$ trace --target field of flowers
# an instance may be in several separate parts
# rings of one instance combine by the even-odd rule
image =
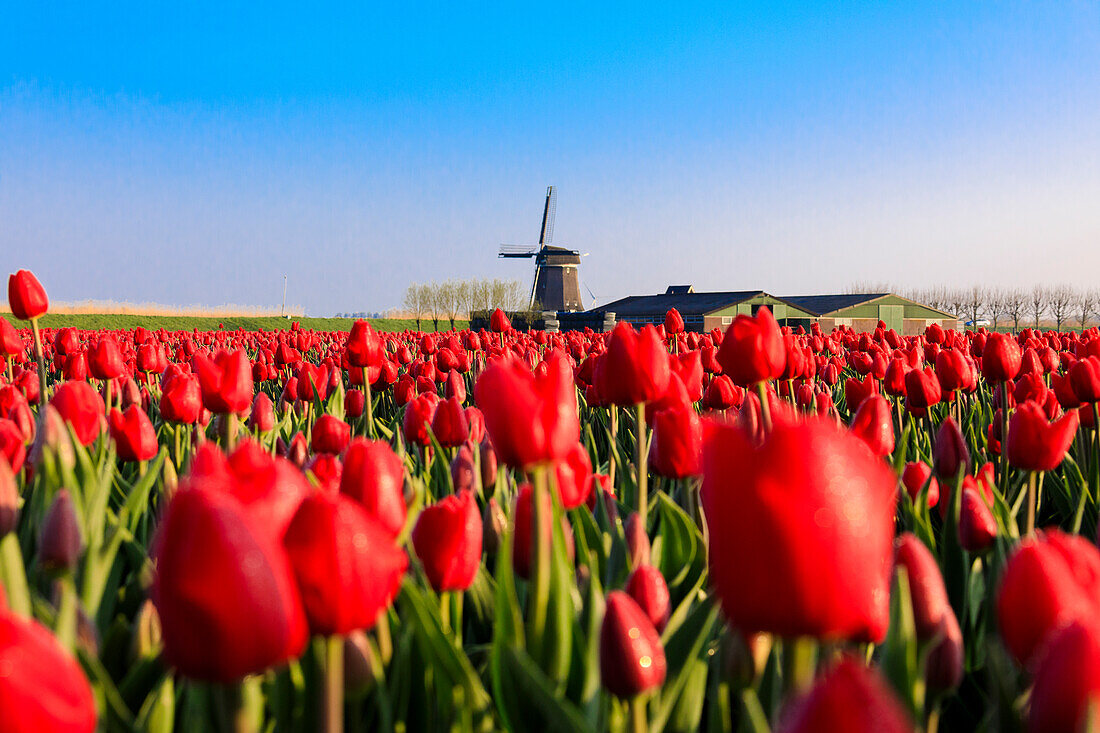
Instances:
[[[1095,543],[1100,501],[1100,334],[1023,331],[1016,335],[929,329],[919,336],[780,328],[767,310],[735,319],[726,332],[686,333],[675,310],[662,327],[618,325],[611,334],[516,332],[498,310],[488,331],[378,333],[363,320],[348,333],[306,330],[82,330],[39,327],[49,302],[35,275],[23,270],[9,277],[8,302],[22,329],[0,322],[0,731],[307,731],[374,730],[747,731],[1082,730],[1100,727],[1100,554]]]

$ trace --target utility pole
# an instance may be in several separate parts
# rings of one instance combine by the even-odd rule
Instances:
[[[287,277],[284,273],[284,287],[281,307],[280,312],[281,317],[285,316],[285,308],[287,285]]]

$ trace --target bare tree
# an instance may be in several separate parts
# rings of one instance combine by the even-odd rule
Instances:
[[[465,314],[466,319],[469,320],[469,315],[473,308],[474,281],[468,280],[464,280],[456,282],[456,301],[457,299],[460,314]]]
[[[1020,318],[1024,314],[1027,302],[1027,295],[1021,288],[1010,288],[1003,291],[1002,302],[1004,315],[1013,322],[1013,331],[1018,332]]]
[[[1029,313],[1034,317],[1034,327],[1038,329],[1041,317],[1048,307],[1048,292],[1046,288],[1040,285],[1036,285],[1032,289],[1029,302]]]
[[[966,291],[959,289],[950,289],[945,294],[945,303],[947,311],[953,314],[957,319],[961,319],[964,315],[967,299],[967,295]]]
[[[440,318],[445,309],[443,302],[441,289],[440,285],[433,281],[425,287],[426,310],[427,316],[433,321],[433,330],[438,332]]]
[[[978,286],[973,286],[964,292],[964,309],[966,314],[970,316],[969,324],[974,328],[977,328],[980,314],[987,297],[985,288]]]
[[[416,322],[417,330],[421,330],[421,319],[427,307],[425,286],[415,283],[409,285],[406,290],[403,302],[404,307],[408,312],[412,314]]]
[[[1072,306],[1076,298],[1076,292],[1071,286],[1062,284],[1051,288],[1049,292],[1049,309],[1056,322],[1056,330],[1060,331],[1063,323],[1069,318]]]
[[[991,322],[992,331],[996,331],[1000,320],[1004,313],[1004,302],[1005,296],[1003,290],[998,288],[987,288],[985,291],[985,299],[983,305],[987,317]]]
[[[895,292],[895,287],[889,283],[884,282],[866,281],[855,281],[845,288],[845,294],[882,294]]]
[[[440,292],[440,300],[443,307],[443,312],[449,320],[451,330],[455,330],[455,323],[458,313],[462,306],[460,288],[460,282],[453,280],[447,280],[439,286]]]
[[[1098,293],[1096,289],[1088,288],[1078,291],[1074,304],[1079,320],[1080,329],[1083,333],[1091,316],[1097,312],[1098,298]]]

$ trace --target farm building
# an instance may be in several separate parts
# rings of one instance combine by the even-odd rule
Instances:
[[[781,325],[809,327],[815,321],[826,331],[840,325],[849,326],[858,331],[871,331],[881,319],[886,326],[904,334],[921,333],[931,322],[953,330],[958,323],[951,315],[891,293],[794,296],[775,296],[763,291],[696,292],[692,286],[669,286],[664,294],[627,297],[581,313],[558,315],[560,326],[567,330],[588,327],[598,330],[610,328],[619,320],[637,325],[663,323],[666,312],[675,307],[680,313],[688,330],[702,332],[716,328],[725,329],[738,314],[751,315],[766,304]]]

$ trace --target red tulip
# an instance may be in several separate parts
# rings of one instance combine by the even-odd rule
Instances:
[[[726,331],[716,356],[725,373],[738,385],[745,387],[780,376],[785,369],[787,353],[781,331],[770,310],[766,307],[761,307],[756,316],[738,315]]]
[[[1010,334],[993,333],[988,336],[982,355],[982,374],[989,383],[1000,383],[1014,379],[1020,370],[1022,362],[1022,353],[1019,345]]]
[[[684,321],[677,308],[671,308],[666,313],[664,321],[664,325],[666,333],[672,335],[678,334],[683,332],[685,327]]]
[[[0,318],[0,356],[15,356],[23,354],[25,349],[22,339],[11,323],[6,318]]]
[[[671,374],[669,362],[669,355],[655,329],[651,326],[646,326],[636,332],[628,322],[620,321],[616,326],[608,343],[607,351],[597,365],[600,392],[611,404],[627,406],[659,400],[667,390]]]
[[[4,711],[0,728],[7,733],[43,733],[49,731],[64,731],[74,733],[92,733],[96,728],[96,708],[91,688],[79,664],[61,645],[51,631],[34,620],[24,619],[4,611],[0,602],[0,710]]]
[[[703,408],[717,410],[723,410],[740,407],[744,399],[744,389],[734,384],[730,378],[722,373],[715,376],[707,387],[703,399]]]
[[[263,392],[258,392],[253,402],[249,420],[249,426],[254,430],[263,433],[273,430],[275,426],[275,421],[274,406],[269,396]]]
[[[59,386],[50,401],[51,406],[55,408],[62,418],[71,425],[78,441],[85,446],[90,445],[100,435],[105,409],[104,402],[98,393],[86,382],[66,382]]]
[[[1095,730],[1100,724],[1100,709],[1096,706],[1100,697],[1100,629],[1092,622],[1074,621],[1056,632],[1036,663],[1034,683],[1031,691],[1028,718],[1029,730],[1038,732]]]
[[[926,368],[922,370],[914,368],[906,373],[904,379],[905,385],[906,405],[911,409],[924,409],[939,403],[942,396],[942,392],[939,380],[931,369]]]
[[[44,289],[32,272],[25,270],[20,270],[15,273],[9,275],[8,288],[8,299],[12,314],[19,320],[34,320],[45,314],[48,309],[48,298]]]
[[[15,422],[6,418],[0,418],[0,457],[3,457],[12,472],[18,473],[22,467],[26,456],[26,451],[24,435]]]
[[[885,398],[877,394],[872,394],[863,400],[858,410],[853,417],[849,429],[851,433],[864,441],[875,455],[884,457],[890,455],[894,451],[895,441],[893,423],[890,406]]]
[[[367,321],[360,319],[353,324],[345,344],[345,352],[349,365],[358,369],[369,368],[380,368],[384,354],[381,339]]]
[[[514,534],[512,555],[513,569],[519,577],[526,579],[531,577],[532,562],[535,537],[534,522],[534,493],[530,484],[524,484],[519,487],[515,500],[513,512]],[[575,552],[574,540],[570,524],[563,517],[561,526],[565,537],[568,556],[572,559]],[[543,493],[544,508],[548,515],[551,511],[550,495]],[[549,543],[551,539],[548,523],[543,541]]]
[[[345,413],[348,418],[357,418],[363,415],[365,408],[365,395],[360,389],[349,389],[345,396]]]
[[[108,334],[100,338],[96,346],[90,353],[88,359],[89,370],[94,378],[102,380],[114,379],[125,373],[126,368],[117,342],[112,335]]]
[[[286,532],[284,544],[299,587],[311,631],[321,635],[342,635],[354,630],[372,628],[380,614],[392,601],[398,590],[408,562],[406,555],[395,543],[389,533],[356,502],[339,494],[314,493],[303,501]]]
[[[1088,356],[1075,363],[1069,370],[1069,379],[1074,393],[1079,401],[1087,403],[1094,403],[1100,401],[1100,358],[1093,356]]]
[[[1018,405],[1010,418],[1006,448],[1007,461],[1015,467],[1030,471],[1052,471],[1060,465],[1074,439],[1079,423],[1078,413],[1074,411],[1067,412],[1059,419],[1053,422],[1048,421],[1042,409],[1034,402],[1028,401]]]
[[[614,695],[624,699],[628,699],[660,687],[665,681],[667,665],[663,647],[654,625],[635,601],[628,594],[621,591],[612,591],[607,596],[606,609],[600,632],[600,669],[603,686]]]
[[[554,472],[557,490],[564,509],[571,509],[586,503],[592,488],[592,466],[590,456],[582,444],[577,443],[564,459],[554,464]]]
[[[376,518],[392,537],[396,537],[404,527],[407,514],[403,491],[404,481],[404,466],[401,460],[386,443],[358,438],[350,442],[344,457],[344,466],[339,490],[359,502],[367,512]]]
[[[1012,655],[1022,664],[1030,662],[1052,632],[1075,620],[1090,622],[1100,613],[1100,553],[1095,546],[1079,536],[1065,534],[1057,530],[1050,530],[1023,541],[1005,565],[996,598],[997,613],[1001,636]]]
[[[197,377],[189,374],[181,374],[164,381],[160,407],[161,417],[167,421],[185,424],[194,424],[199,418],[203,408],[201,388]]]
[[[108,419],[111,438],[115,442],[118,455],[121,460],[131,462],[146,461],[156,456],[158,449],[156,432],[148,417],[138,404],[133,404],[124,413],[113,409]]]
[[[639,564],[629,576],[624,590],[641,608],[658,632],[663,631],[669,619],[670,611],[670,595],[665,579],[658,569],[648,564]]]
[[[492,362],[475,385],[475,399],[485,418],[485,425],[499,458],[511,466],[522,468],[564,459],[578,441],[580,433],[571,368],[565,356],[557,351],[547,357],[547,374],[537,377],[518,361]]]
[[[930,466],[922,461],[907,463],[902,472],[902,482],[911,499],[915,502],[924,483],[929,483],[927,494],[927,502],[929,507],[935,507],[939,501],[940,495],[938,480],[932,475],[932,470]]]
[[[783,714],[777,727],[777,733],[806,733],[822,731],[873,731],[877,733],[912,733],[914,726],[905,709],[897,699],[889,684],[875,670],[850,657],[842,660],[830,670],[818,678],[809,693],[797,701]]]
[[[965,439],[953,417],[949,416],[941,423],[936,435],[936,439],[933,449],[933,467],[938,478],[953,483],[960,470],[966,470],[970,464],[970,454]]]
[[[849,412],[854,414],[866,399],[872,395],[877,394],[878,387],[877,382],[873,376],[868,375],[862,381],[853,377],[846,380],[844,389],[846,406]]]
[[[425,446],[432,444],[429,433],[432,424],[437,402],[432,398],[436,393],[432,392],[418,396],[406,405],[402,424],[403,428],[403,434],[407,443]]]
[[[442,447],[456,447],[463,444],[469,437],[470,432],[465,413],[460,400],[455,396],[441,402],[435,410],[431,425],[431,431]]]
[[[161,622],[165,660],[187,677],[229,683],[279,664],[299,655],[306,645],[308,633],[305,615],[287,555],[276,537],[256,525],[240,501],[224,488],[230,479],[216,474],[185,479],[167,506],[155,544],[156,573],[151,594]]]
[[[780,420],[759,447],[749,434],[736,427],[711,424],[704,438],[702,495],[710,531],[710,569],[712,581],[731,623],[746,633],[769,631],[785,636],[809,635],[821,638],[882,639],[888,625],[888,581],[892,554],[896,477],[863,443],[820,418],[798,424]],[[751,562],[745,558],[768,558],[767,562]]]
[[[653,424],[653,432],[649,456],[649,466],[657,474],[672,478],[685,478],[689,476],[698,475],[701,471],[700,461],[703,431],[702,423],[693,407],[681,407],[661,411],[656,413]]]
[[[316,453],[340,454],[347,446],[350,440],[350,426],[345,422],[330,414],[324,414],[317,419],[313,426],[312,433],[311,447]]]
[[[952,611],[948,601],[945,585],[935,558],[924,543],[911,533],[904,533],[895,540],[895,567],[905,567],[907,574],[915,625],[918,639],[924,641],[932,639],[940,630],[946,615]]]
[[[221,352],[213,360],[197,354],[193,365],[200,382],[204,406],[213,413],[222,414],[243,412],[249,408],[252,402],[254,387],[251,371],[251,366],[246,353],[242,348],[231,353]]]
[[[414,549],[432,586],[437,592],[464,591],[473,583],[480,565],[483,535],[482,520],[472,493],[468,491],[463,491],[458,494],[449,496],[426,508],[419,515],[411,537]]]
[[[503,333],[508,331],[511,327],[510,321],[506,313],[502,309],[498,308],[490,314],[490,330],[496,333]]]

